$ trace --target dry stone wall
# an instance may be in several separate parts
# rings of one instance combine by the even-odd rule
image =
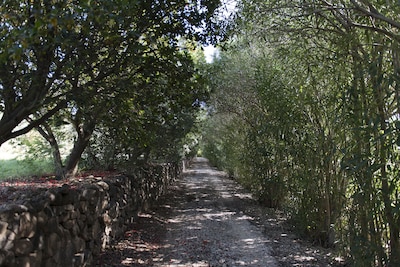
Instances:
[[[90,266],[93,258],[99,254],[103,248],[107,247],[113,239],[124,233],[128,224],[132,222],[140,211],[147,208],[164,193],[168,186],[179,174],[182,167],[175,164],[163,164],[139,169],[132,175],[120,175],[105,178],[99,177],[92,177],[73,181],[56,188],[39,188],[20,193],[11,189],[13,202],[0,205],[0,266],[50,266]]]

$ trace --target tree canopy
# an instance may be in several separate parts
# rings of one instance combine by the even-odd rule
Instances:
[[[126,138],[138,141],[138,136],[142,136],[143,146],[150,146],[158,134],[175,134],[178,139],[186,134],[186,130],[177,131],[188,126],[186,117],[193,113],[196,102],[204,98],[205,92],[200,85],[201,78],[196,74],[192,57],[189,52],[191,46],[201,43],[211,43],[222,37],[222,28],[216,16],[220,1],[101,1],[40,0],[28,1],[16,1],[2,0],[0,7],[0,112],[0,144],[24,134],[35,128],[41,132],[52,145],[51,126],[48,122],[55,119],[56,123],[71,123],[76,131],[76,141],[65,167],[67,172],[73,172],[94,131],[100,127],[106,131],[113,131],[118,138]],[[133,141],[123,140],[127,144]]]

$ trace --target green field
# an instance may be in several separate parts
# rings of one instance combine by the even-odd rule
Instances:
[[[23,160],[11,159],[9,160],[0,160],[0,179],[14,178],[34,176],[34,175],[39,176],[44,174],[53,173],[53,165],[51,161],[46,159],[44,160],[37,160],[27,159]]]

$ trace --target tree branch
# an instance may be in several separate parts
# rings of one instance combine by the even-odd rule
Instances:
[[[357,10],[367,15],[376,19],[378,19],[385,22],[394,27],[398,29],[400,29],[400,23],[389,18],[383,15],[379,12],[369,3],[367,4],[371,7],[370,8],[374,10],[374,12],[369,11],[366,9],[362,7],[354,0],[350,0]]]
[[[66,100],[63,100],[55,107],[49,111],[40,118],[36,120],[30,122],[29,125],[17,131],[10,133],[7,137],[3,138],[6,139],[5,141],[12,139],[24,134],[28,133],[32,129],[37,127],[43,123],[55,114],[60,110],[66,106],[67,102]]]

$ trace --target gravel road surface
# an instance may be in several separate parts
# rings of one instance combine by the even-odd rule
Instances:
[[[291,267],[295,266],[308,267],[343,267],[346,263],[339,257],[335,256],[335,251],[318,246],[296,236],[283,213],[260,206],[251,196],[248,192],[222,172],[210,167],[207,160],[203,158],[195,158],[190,168],[169,188],[169,192],[161,198],[152,209],[140,214],[122,237],[96,259],[93,266],[116,267],[130,266],[185,267],[198,266],[226,267],[247,266],[278,267]]]
[[[237,191],[237,186],[233,181],[226,179],[224,173],[211,169],[204,158],[196,158],[191,169],[180,182],[185,194],[186,201],[182,201],[168,220],[168,225],[166,239],[166,244],[162,259],[155,266],[264,266],[277,267],[276,261],[271,255],[270,240],[263,234],[261,230],[249,221],[250,217],[245,214],[234,204],[242,199],[250,198],[250,196]]]

